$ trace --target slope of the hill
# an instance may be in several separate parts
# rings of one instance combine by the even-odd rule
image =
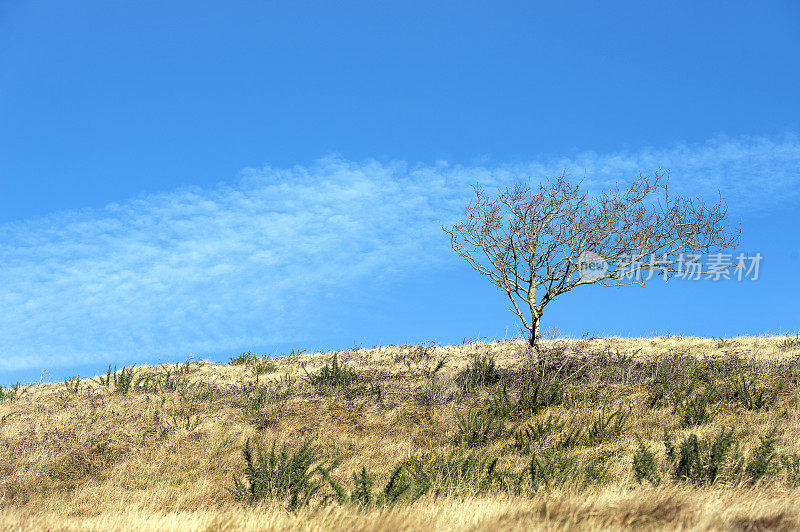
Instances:
[[[539,353],[532,353],[523,342],[474,343],[460,346],[397,346],[275,358],[242,356],[227,366],[201,361],[172,366],[140,367],[92,379],[0,389],[0,529],[150,530],[225,530],[277,528],[330,529],[451,529],[608,528],[761,530],[800,528],[800,340],[793,338],[745,337],[721,340],[662,338],[547,341]],[[255,455],[249,472],[243,450],[249,440]],[[283,468],[280,451],[285,442],[287,467]],[[274,462],[267,458],[275,442]]]

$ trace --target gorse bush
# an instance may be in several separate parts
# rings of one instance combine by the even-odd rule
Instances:
[[[524,381],[517,395],[511,396],[505,386],[494,394],[489,399],[488,409],[496,415],[509,420],[517,420],[535,415],[550,407],[564,404],[565,394],[563,384],[557,381],[547,381],[542,377]]]
[[[184,390],[179,391],[180,400],[177,404],[175,399],[171,399],[172,407],[159,425],[159,429],[162,436],[169,432],[180,430],[184,430],[190,432],[196,429],[201,423],[203,419],[199,411],[198,403],[201,395],[196,392],[191,392]]]
[[[270,452],[259,449],[254,452],[248,440],[244,448],[246,483],[234,476],[234,487],[228,489],[238,500],[250,504],[260,501],[275,500],[284,502],[290,511],[307,506],[315,496],[322,504],[332,501],[342,504],[349,504],[365,509],[394,504],[400,501],[411,502],[427,494],[438,496],[460,496],[494,492],[522,493],[569,483],[580,485],[596,484],[605,481],[609,466],[608,456],[597,456],[582,460],[577,456],[551,450],[533,455],[527,465],[518,470],[499,467],[500,458],[482,451],[465,452],[462,448],[446,453],[435,451],[411,456],[399,462],[388,471],[388,477],[382,488],[375,490],[378,475],[371,473],[364,467],[351,473],[351,483],[349,487],[332,478],[331,474],[338,462],[326,467],[317,448],[307,441],[294,453],[289,453],[284,445],[280,452],[276,451],[277,442],[273,442]],[[325,492],[324,487],[330,487],[330,492]]]
[[[585,444],[589,446],[599,445],[620,438],[624,429],[626,423],[630,413],[622,409],[618,409],[607,415],[604,407],[603,409],[587,426],[585,434]]]
[[[781,466],[785,472],[787,484],[794,487],[800,486],[800,455],[796,453],[786,454],[780,456]]]
[[[723,348],[728,347],[732,345],[732,340],[730,339],[718,338],[720,339],[717,339],[716,347],[719,348]]]
[[[69,393],[73,394],[77,394],[79,388],[80,382],[80,376],[72,376],[64,379],[64,384],[65,390]]]
[[[250,352],[246,352],[236,357],[231,357],[229,365],[233,366],[242,365],[248,367],[252,372],[256,378],[256,382],[257,384],[260,376],[261,375],[277,371],[278,367],[276,363],[270,359],[269,355],[264,355],[258,356]]]
[[[278,367],[274,361],[268,360],[261,360],[251,364],[251,370],[256,378],[256,383],[258,383],[259,377],[261,375],[271,373],[277,371]]]
[[[591,417],[587,420],[578,420],[575,416],[568,422],[563,422],[559,416],[548,415],[546,419],[537,420],[512,433],[514,441],[511,445],[512,449],[522,454],[532,454],[537,449],[552,448],[564,451],[579,447],[588,446],[592,447],[620,439],[622,435],[630,413],[621,408],[609,413],[604,409],[595,417]]]
[[[674,407],[675,412],[679,415],[682,427],[690,427],[702,425],[711,422],[719,411],[719,408],[712,410],[710,408],[711,399],[709,393],[700,393],[675,404]]]
[[[517,399],[509,395],[506,385],[496,392],[488,398],[488,411],[504,419],[515,419],[518,415]]]
[[[372,506],[373,502],[376,502],[372,487],[374,483],[372,476],[367,471],[365,467],[363,467],[359,473],[353,472],[352,477],[354,486],[350,496],[350,501],[366,508]]]
[[[493,486],[502,488],[503,473],[496,469],[499,458],[482,452],[474,452],[466,453],[459,448],[450,453],[432,452],[410,457],[402,463],[409,486],[407,490],[410,494],[412,500],[430,492],[436,495],[476,493],[487,491]]]
[[[234,475],[234,488],[227,488],[238,500],[247,503],[269,500],[282,501],[290,511],[307,506],[313,499],[324,505],[330,502],[366,509],[381,507],[402,501],[412,502],[425,495],[440,496],[469,496],[484,493],[506,493],[517,495],[568,485],[579,488],[607,482],[616,451],[609,449],[585,457],[554,445],[531,447],[530,460],[520,469],[501,465],[501,457],[482,450],[467,450],[461,447],[449,452],[435,451],[411,455],[383,473],[373,473],[363,466],[350,473],[349,484],[335,480],[331,474],[339,462],[327,465],[317,447],[307,441],[294,453],[288,452],[285,443],[279,452],[275,440],[269,450],[253,450],[248,439],[243,450],[246,464],[244,482]],[[761,444],[745,459],[732,429],[724,429],[708,440],[692,433],[675,446],[667,430],[663,436],[666,458],[661,468],[655,453],[640,438],[631,463],[636,481],[659,485],[664,471],[675,480],[700,485],[710,485],[723,480],[731,481],[748,480],[751,484],[785,471],[787,483],[800,483],[800,456],[776,454],[777,431],[773,430],[761,438]],[[527,426],[528,440],[546,440],[567,426],[557,417],[549,416],[537,427],[533,422]],[[604,426],[613,426],[622,416],[615,411],[599,418]],[[579,425],[566,431],[575,434],[583,433],[584,443],[588,440]],[[386,480],[382,486],[378,484],[380,477]]]
[[[133,382],[134,372],[134,367],[132,366],[128,368],[123,367],[118,374],[115,370],[114,376],[114,383],[115,393],[126,395],[130,389]]]
[[[502,419],[491,411],[484,411],[472,409],[464,417],[458,412],[456,412],[457,425],[458,429],[455,438],[456,445],[463,445],[467,447],[476,447],[485,445],[504,436],[506,432],[504,424]]]
[[[395,466],[382,490],[377,493],[373,492],[374,478],[363,466],[361,471],[352,473],[353,486],[349,492],[340,484],[331,478],[329,469],[321,468],[320,472],[324,479],[328,482],[334,493],[332,498],[340,504],[355,504],[363,509],[395,503],[398,499],[408,493],[412,494],[410,498],[414,499],[423,494],[412,490],[412,481],[406,471],[405,464],[401,462]]]
[[[634,475],[637,481],[641,483],[644,479],[650,482],[654,485],[659,485],[661,478],[658,469],[658,465],[655,458],[655,454],[647,447],[641,439],[638,439],[638,446],[633,458],[633,465]]]
[[[179,409],[163,414],[156,411],[153,416],[153,420],[157,426],[159,437],[163,437],[176,431],[181,431],[192,432],[199,426],[202,421],[201,415],[190,410],[184,409]]]
[[[260,387],[247,395],[241,405],[243,411],[245,415],[251,415],[256,413],[276,398],[273,391],[265,387]]]
[[[651,389],[646,404],[651,408],[671,404],[675,410],[693,396],[699,381],[695,367],[679,367],[673,362],[665,361],[660,370],[659,375],[654,388]]]
[[[348,386],[357,380],[357,375],[355,371],[349,368],[344,364],[340,364],[338,360],[338,355],[334,354],[333,358],[328,362],[317,372],[311,374],[303,368],[306,373],[309,383],[316,387],[319,391],[326,392],[333,392]]]
[[[23,385],[18,381],[18,382],[8,387],[4,386],[0,386],[0,403],[7,402],[12,402],[20,397],[27,391],[27,387]]]
[[[547,408],[563,404],[564,400],[564,387],[562,383],[556,380],[550,381],[540,378],[525,381],[520,391],[519,397],[517,401],[517,412],[521,415],[535,415]]]
[[[749,380],[743,375],[738,378],[734,378],[732,384],[733,390],[732,399],[738,403],[747,410],[753,411],[757,410],[766,409],[774,405],[779,394],[783,388],[785,382],[781,381],[776,388],[770,391],[767,385],[758,386],[757,380],[754,376]]]
[[[774,474],[779,459],[775,451],[775,445],[778,440],[777,428],[773,428],[767,435],[760,437],[761,442],[759,447],[752,454],[750,460],[745,469],[751,483],[756,483],[765,476]]]
[[[325,476],[321,471],[326,471],[317,446],[311,444],[311,440],[306,440],[295,453],[290,453],[284,443],[280,451],[276,451],[276,441],[273,441],[271,448],[268,452],[260,447],[252,449],[248,438],[243,451],[246,467],[244,473],[247,480],[247,485],[234,475],[234,488],[227,488],[238,500],[249,504],[266,500],[276,500],[285,502],[291,511],[308,505],[311,499],[322,489]]]
[[[597,484],[605,480],[611,463],[607,455],[598,455],[585,459],[582,463],[577,455],[569,455],[554,449],[549,449],[543,452],[533,455],[529,464],[523,473],[527,473],[530,481],[530,487],[535,491],[542,487],[546,488],[571,483],[580,483],[584,485]],[[517,479],[518,486],[522,484],[523,477]]]
[[[586,445],[587,440],[583,425],[574,423],[574,418],[567,426],[567,428],[560,433],[554,442],[553,447],[560,450],[568,450]]]
[[[703,439],[696,434],[691,434],[676,446],[667,430],[664,431],[664,444],[666,452],[666,470],[676,480],[690,482],[701,485],[708,485],[724,479],[731,482],[744,481],[753,484],[769,477],[775,477],[783,472],[788,485],[800,485],[800,457],[796,453],[792,455],[779,455],[774,449],[779,440],[777,428],[760,437],[760,445],[751,452],[746,460],[732,428],[722,430],[710,440]],[[654,484],[659,484],[660,480],[658,463],[653,452],[639,438],[639,444],[633,458],[633,472],[637,481],[648,480]]]
[[[348,493],[340,484],[331,478],[327,470],[322,470],[323,475],[326,479],[334,492],[333,498],[340,504],[353,504],[363,509],[395,503],[402,497],[407,495],[406,499],[412,501],[425,493],[426,489],[415,486],[412,478],[405,468],[404,463],[399,463],[392,472],[382,490],[373,492],[374,476],[362,467],[361,471],[352,473],[352,487]]]
[[[446,364],[446,360],[441,358],[433,368],[426,371],[426,376],[424,384],[417,390],[414,396],[416,401],[422,406],[427,407],[431,407],[440,402],[448,399],[450,395],[446,387],[437,381],[437,374]],[[410,359],[405,362],[410,362]]]
[[[669,399],[672,405],[673,412],[679,416],[682,426],[689,427],[702,425],[711,422],[719,411],[721,406],[713,407],[712,403],[720,398],[720,394],[713,381],[703,381],[705,389],[701,391],[697,390],[700,380],[692,367],[692,376],[686,375],[690,370],[685,368],[676,374],[674,378],[670,378],[667,374],[662,375],[661,390],[652,391],[647,403],[652,407],[660,403],[662,399]]]
[[[259,358],[258,356],[250,352],[246,352],[241,354],[236,357],[230,357],[230,361],[229,365],[233,366],[240,365],[250,365],[258,360]]]
[[[134,369],[135,365],[130,367],[124,367],[118,372],[115,364],[112,372],[111,365],[109,363],[107,374],[105,377],[101,376],[98,379],[99,384],[105,387],[110,387],[112,383],[114,387],[114,393],[125,395],[132,389],[134,382]]]
[[[254,425],[259,430],[263,430],[278,423],[287,402],[293,394],[292,386],[293,381],[288,375],[271,386],[260,386],[254,389],[247,391],[245,396],[239,403],[246,420]]]
[[[704,390],[698,390],[699,378],[695,372],[690,378],[685,369],[672,377],[664,374],[659,385],[650,391],[646,404],[651,408],[661,405],[667,401],[671,402],[673,410],[680,418],[682,426],[687,427],[699,426],[711,422],[722,407],[721,401],[731,401],[739,404],[747,410],[756,410],[767,409],[775,404],[777,397],[785,385],[785,381],[781,381],[776,387],[760,384],[757,377],[748,378],[743,375],[731,379],[724,391],[720,391],[713,379],[703,381]]]
[[[699,437],[695,434],[690,435],[676,447],[672,443],[669,435],[665,434],[665,445],[667,458],[672,468],[672,475],[675,479],[691,481],[702,484],[712,484],[725,474],[735,476],[742,470],[743,462],[733,429],[728,430],[722,429],[713,440],[708,441]]]
[[[483,356],[475,355],[473,359],[466,367],[461,377],[461,380],[465,388],[471,388],[477,386],[492,386],[498,383],[501,378],[501,374],[496,365],[494,358],[486,355]]]
[[[782,342],[778,344],[778,348],[783,351],[798,348],[800,348],[800,333],[797,333],[795,337],[787,336]]]
[[[184,389],[189,386],[188,370],[188,366],[182,366],[174,368],[164,368],[159,372],[146,372],[138,374],[135,382],[132,388],[138,391],[149,393],[170,392]]]
[[[561,432],[567,424],[561,420],[560,416],[554,416],[550,413],[547,418],[534,421],[521,428],[513,433],[514,441],[511,448],[521,454],[531,454],[538,447],[542,447],[550,436]]]
[[[438,495],[455,494],[470,494],[490,492],[508,492],[516,494],[568,483],[591,484],[602,482],[606,477],[609,465],[607,456],[597,456],[582,460],[577,455],[569,455],[551,449],[533,455],[527,465],[520,470],[500,468],[499,457],[483,452],[465,453],[459,449],[448,454],[434,452],[411,458],[403,463],[410,480],[410,491],[415,497],[427,493]]]
[[[567,483],[578,478],[580,469],[577,456],[571,456],[550,450],[539,455],[532,456],[527,468],[527,472],[530,478],[531,486],[533,490],[537,490],[541,487],[548,488],[554,485]]]

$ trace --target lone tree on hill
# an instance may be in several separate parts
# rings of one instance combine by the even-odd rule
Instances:
[[[534,195],[529,185],[519,183],[493,198],[488,197],[478,185],[474,186],[476,199],[466,207],[464,221],[443,230],[450,235],[452,248],[476,270],[506,292],[512,304],[511,310],[518,316],[529,333],[529,346],[538,347],[542,314],[546,305],[560,295],[582,285],[597,284],[602,286],[641,285],[652,276],[655,268],[666,281],[671,273],[680,273],[684,253],[694,258],[738,244],[740,231],[726,231],[727,205],[721,200],[709,208],[700,200],[683,197],[669,198],[667,185],[668,173],[658,171],[652,176],[640,175],[625,191],[617,187],[592,198],[580,190],[581,182],[569,183],[564,172],[556,181],[547,180]],[[663,188],[663,202],[652,199]],[[650,270],[647,279],[642,279],[641,270]]]

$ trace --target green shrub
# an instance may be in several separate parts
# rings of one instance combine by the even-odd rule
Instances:
[[[525,471],[529,477],[531,489],[535,491],[542,487],[549,488],[555,485],[564,484],[568,482],[577,480],[580,476],[581,470],[579,461],[577,456],[569,456],[560,452],[556,452],[551,449],[537,455],[533,455]]]
[[[730,339],[725,339],[721,337],[721,338],[717,339],[716,347],[719,348],[723,348],[728,347],[732,345],[732,340]]]
[[[138,374],[135,382],[133,388],[138,391],[151,393],[168,392],[184,389],[188,386],[189,382],[186,366],[182,365],[174,369],[165,368],[158,372],[146,372]]]
[[[786,482],[791,486],[795,487],[800,486],[800,456],[796,452],[791,454],[787,454],[781,455],[780,459],[781,465],[786,477]]]
[[[488,410],[494,414],[505,419],[515,419],[517,415],[517,401],[508,394],[507,387],[504,385],[501,389],[492,394],[488,399]]]
[[[795,337],[787,336],[782,342],[778,344],[778,348],[783,351],[798,348],[800,348],[800,333],[797,333]]]
[[[583,466],[583,481],[584,485],[599,484],[606,480],[611,465],[608,454],[603,454],[588,458]]]
[[[27,387],[23,385],[18,381],[18,382],[8,387],[4,386],[0,386],[0,403],[7,402],[12,402],[20,397],[27,392]]]
[[[371,384],[369,390],[369,395],[375,397],[377,403],[381,403],[382,399],[383,390],[381,384]]]
[[[637,450],[633,458],[633,469],[636,480],[640,483],[646,479],[654,485],[658,485],[661,480],[654,454],[645,444],[639,437]]]
[[[262,386],[254,390],[247,393],[240,404],[244,417],[259,430],[263,430],[276,424],[280,420],[282,410],[281,406],[288,400],[292,393],[290,382],[282,381],[279,385],[273,388],[269,388]],[[277,409],[264,409],[268,405],[277,405]]]
[[[772,392],[766,385],[758,387],[755,376],[748,381],[743,374],[741,377],[733,379],[733,390],[732,399],[739,402],[746,410],[754,411],[768,408],[775,404],[777,397],[785,384],[782,380]]]
[[[603,410],[592,421],[587,427],[585,434],[585,444],[593,447],[620,437],[630,413],[622,409],[618,409],[607,415],[604,407]]]
[[[467,447],[476,447],[485,445],[504,436],[506,431],[504,425],[503,420],[490,411],[483,411],[472,409],[463,417],[458,411],[456,414],[458,429],[455,439],[456,445],[463,445]]]
[[[244,473],[247,480],[247,486],[234,474],[234,488],[227,488],[238,500],[249,504],[266,500],[276,500],[285,502],[291,511],[308,505],[310,501],[323,487],[322,481],[326,475],[320,473],[325,469],[319,453],[319,448],[307,440],[293,453],[289,453],[284,443],[280,451],[276,453],[276,441],[273,442],[269,452],[259,447],[253,450],[248,439],[243,450],[246,466]]]
[[[338,362],[338,355],[334,354],[332,360],[326,363],[324,367],[317,372],[310,374],[304,368],[309,382],[321,392],[334,392],[340,389],[348,386],[357,380],[357,373],[345,365]]]
[[[696,390],[699,382],[696,370],[692,367],[692,375],[689,377],[689,369],[683,368],[672,379],[665,373],[662,377],[662,392],[652,392],[647,404],[652,407],[661,402],[661,398],[670,398],[673,410],[679,417],[682,426],[687,427],[698,426],[712,421],[716,414],[717,410],[710,410],[711,402],[720,399],[720,394],[714,382],[710,381],[704,382],[705,390],[701,392]]]
[[[665,432],[665,445],[667,457],[672,469],[672,475],[675,479],[689,481],[702,484],[711,484],[715,482],[726,472],[735,477],[741,471],[742,465],[741,454],[738,449],[738,442],[731,428],[728,432],[723,428],[711,442],[700,438],[695,434],[691,434],[676,448],[672,443],[669,434]]]
[[[522,454],[531,454],[535,446],[542,446],[547,439],[552,435],[558,433],[564,428],[565,424],[560,417],[549,414],[547,419],[543,419],[537,420],[518,430],[513,433],[514,442],[512,448]]]
[[[667,397],[666,391],[667,391],[666,387],[662,385],[658,385],[648,391],[648,395],[645,403],[649,409],[653,409],[663,405]]]
[[[776,468],[774,464],[779,461],[775,451],[775,445],[778,441],[777,428],[773,428],[767,435],[760,437],[761,441],[760,445],[753,453],[745,469],[751,483],[755,483],[766,476],[774,474]]]
[[[372,506],[375,499],[372,489],[374,482],[373,478],[367,471],[365,467],[363,467],[359,473],[353,472],[352,477],[354,486],[350,497],[350,501],[360,506],[367,508]]]
[[[682,426],[687,427],[697,426],[708,423],[715,417],[715,411],[709,410],[710,402],[709,394],[698,394],[690,398],[685,398],[679,403],[675,403],[674,408],[675,412],[679,415]]]
[[[330,477],[330,469],[321,468],[320,472],[334,492],[333,498],[340,504],[354,503],[364,509],[375,506],[382,506],[386,504],[393,504],[401,497],[408,492],[412,486],[412,482],[406,470],[405,462],[399,462],[392,471],[387,482],[382,490],[377,493],[373,492],[374,477],[364,467],[359,473],[352,472],[353,486],[349,493],[337,482]]]
[[[114,381],[115,393],[126,395],[130,389],[133,382],[134,372],[134,367],[132,366],[129,368],[123,367],[118,374],[116,371],[113,375]]]
[[[494,358],[487,355],[481,356],[475,355],[472,361],[468,364],[461,377],[461,380],[465,388],[471,388],[477,386],[492,386],[498,383],[501,378],[501,374],[495,363]]]
[[[180,397],[179,403],[176,403],[175,399],[171,399],[172,407],[167,413],[163,415],[163,422],[159,417],[157,411],[155,418],[158,423],[160,435],[163,436],[171,432],[181,430],[188,432],[195,430],[202,422],[203,419],[198,411],[198,404],[201,395],[194,391],[181,390],[179,393]],[[166,402],[162,399],[162,406]]]
[[[177,431],[183,430],[187,432],[192,432],[201,424],[202,420],[199,414],[189,409],[180,409],[161,415],[157,411],[154,415],[154,420],[157,424],[159,437],[164,437],[168,434]]]
[[[437,373],[446,365],[446,361],[443,357],[438,362],[434,368],[426,370],[426,376],[425,381],[420,388],[417,389],[414,395],[414,399],[422,406],[430,408],[441,401],[446,401],[450,395],[446,387],[439,383],[436,378]],[[405,360],[408,364],[410,369],[410,360]]]
[[[559,381],[548,381],[540,377],[538,377],[524,382],[516,396],[511,396],[505,386],[500,390],[494,393],[489,399],[489,410],[501,417],[506,419],[515,420],[538,414],[549,407],[564,404],[564,387]]]
[[[436,495],[488,492],[493,487],[499,490],[507,488],[506,477],[508,473],[497,470],[498,457],[489,455],[483,452],[471,452],[466,454],[463,450],[457,449],[448,454],[433,452],[411,457],[403,462],[408,484],[406,491],[412,500],[430,492]]]
[[[73,394],[77,394],[79,388],[80,382],[80,376],[73,376],[69,378],[65,377],[64,382],[64,386],[67,392]]]
[[[98,377],[99,384],[105,387],[109,387],[112,383],[114,386],[114,393],[125,395],[130,391],[133,386],[134,369],[135,365],[128,367],[124,367],[118,372],[115,364],[112,372],[111,365],[109,363],[107,374],[104,378],[103,376]]]
[[[112,378],[112,374],[116,372],[116,365],[114,366],[114,370],[112,373],[111,364],[109,364],[107,374],[105,377],[99,376],[97,381],[100,385],[105,387],[109,387],[113,381]]]
[[[248,366],[255,362],[259,357],[251,352],[247,352],[241,354],[236,357],[230,357],[230,361],[229,365],[233,366],[240,365],[244,365]]]
[[[555,442],[554,447],[561,450],[567,450],[582,446],[586,444],[586,437],[583,426],[579,424],[575,424],[573,419],[568,425],[566,429],[561,433]]]
[[[671,400],[673,410],[679,417],[682,426],[687,427],[699,426],[713,420],[719,408],[710,410],[712,401],[720,400],[720,393],[713,381],[704,381],[705,391],[696,391],[699,380],[695,372],[690,378],[687,374],[688,370],[684,369],[672,380],[665,378],[662,382],[663,391],[661,395]],[[651,407],[657,396],[652,394],[649,401]]]
[[[264,374],[271,373],[277,371],[278,367],[276,363],[268,359],[264,360],[262,360],[255,362],[250,366],[252,371],[256,378],[256,384],[258,384],[259,376]]]
[[[176,362],[175,367],[176,373],[179,374],[188,375],[191,371],[191,357],[184,362],[185,363],[180,363]]]
[[[539,378],[526,382],[521,389],[518,404],[518,411],[522,414],[536,415],[547,408],[563,404],[564,398],[564,388],[562,383],[556,380],[548,381],[543,378]]]
[[[522,454],[531,454],[535,448],[551,447],[558,450],[568,450],[578,447],[599,445],[620,438],[629,414],[621,408],[607,415],[605,409],[595,418],[591,418],[590,423],[578,422],[574,416],[568,423],[561,421],[560,416],[549,415],[546,420],[538,420],[512,433],[514,440],[511,447]],[[547,440],[551,440],[551,445],[545,445]]]

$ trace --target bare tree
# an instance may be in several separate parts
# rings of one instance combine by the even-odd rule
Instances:
[[[721,196],[718,203],[708,207],[698,198],[670,197],[668,193],[668,174],[658,171],[652,176],[640,175],[627,189],[621,190],[618,186],[599,196],[590,196],[580,191],[581,181],[571,184],[564,173],[555,181],[547,180],[535,194],[527,184],[519,183],[490,199],[478,185],[474,186],[476,199],[465,208],[465,220],[451,227],[442,227],[450,235],[452,248],[474,268],[506,292],[512,304],[511,310],[519,317],[530,335],[529,342],[534,349],[538,346],[541,320],[545,306],[560,295],[582,285],[618,286],[628,284],[645,285],[640,270],[656,270],[665,280],[678,271],[684,254],[712,253],[716,249],[729,247],[738,243],[740,231],[732,232],[725,227],[728,209]],[[658,193],[663,188],[663,201]]]

